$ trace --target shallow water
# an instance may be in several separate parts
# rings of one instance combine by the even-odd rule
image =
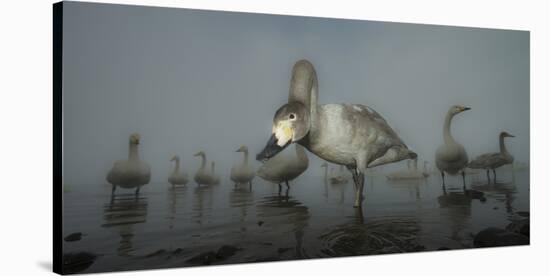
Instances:
[[[235,186],[227,180],[213,187],[198,187],[195,183],[173,188],[168,183],[151,183],[142,188],[137,198],[131,190],[118,189],[115,197],[111,199],[111,188],[105,184],[97,184],[95,190],[74,190],[64,193],[64,236],[77,232],[84,233],[80,241],[64,242],[64,253],[79,252],[90,252],[98,256],[92,264],[80,272],[93,272],[191,266],[207,263],[218,264],[342,256],[424,251],[445,248],[455,249],[472,247],[473,235],[484,228],[492,226],[503,228],[511,222],[521,218],[520,213],[529,211],[529,170],[518,171],[504,170],[498,172],[497,183],[488,184],[484,173],[467,176],[467,190],[484,191],[486,200],[480,200],[463,190],[461,177],[450,177],[443,189],[439,175],[432,175],[424,181],[389,181],[383,176],[367,176],[365,184],[365,198],[362,209],[353,208],[353,183],[341,184],[326,184],[321,177],[302,176],[292,183],[289,192],[284,186],[280,193],[278,186],[256,178],[251,188],[247,185]],[[225,244],[231,249],[219,257],[211,257]]]

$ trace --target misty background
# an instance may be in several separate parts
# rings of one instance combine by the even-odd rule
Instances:
[[[140,157],[152,166],[152,182],[166,182],[172,167],[169,160],[175,154],[180,155],[182,168],[192,176],[201,162],[193,153],[204,150],[209,161],[216,161],[216,172],[228,177],[231,166],[242,161],[242,154],[234,151],[242,144],[249,146],[252,161],[265,144],[270,134],[273,115],[277,108],[287,101],[291,68],[296,61],[305,58],[314,64],[319,80],[319,103],[352,103],[368,105],[383,115],[408,146],[433,165],[435,150],[442,142],[443,119],[450,106],[456,104],[471,106],[472,110],[456,115],[452,125],[452,134],[466,149],[471,159],[481,153],[498,151],[498,133],[505,130],[517,137],[507,139],[507,148],[517,161],[529,162],[529,32],[499,30],[269,15],[65,2],[63,24],[63,179],[70,186],[106,184],[105,176],[114,161],[128,158],[128,136],[135,131],[141,134]],[[321,174],[321,160],[309,152],[310,167],[305,174]],[[404,161],[396,165],[385,166],[385,171],[404,166]]]

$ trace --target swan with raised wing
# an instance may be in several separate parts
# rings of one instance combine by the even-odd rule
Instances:
[[[180,158],[178,155],[174,155],[170,161],[175,163],[174,169],[172,173],[170,175],[168,179],[168,182],[174,186],[175,185],[184,185],[188,183],[188,177],[186,173],[184,173],[180,172]]]
[[[279,184],[279,189],[283,181],[286,185],[289,189],[289,181],[293,180],[299,176],[308,168],[309,160],[303,147],[299,145],[295,145],[295,150],[293,154],[282,153],[266,160],[258,170],[257,175],[261,178],[267,181]]]
[[[139,154],[138,147],[140,143],[140,135],[137,133],[133,133],[129,139],[129,155],[127,160],[122,160],[116,161],[111,169],[108,173],[106,179],[108,182],[112,184],[112,194],[113,196],[117,186],[128,189],[136,188],[136,196],[139,192],[141,187],[149,183],[151,175],[150,169],[150,165],[140,159]]]
[[[288,102],[278,109],[274,115],[272,127],[272,134],[264,149],[257,156],[258,160],[269,159],[276,155],[291,143],[298,143],[319,157],[329,162],[346,166],[352,173],[355,185],[355,198],[354,207],[360,207],[362,203],[365,171],[369,168],[416,157],[418,155],[408,148],[381,115],[368,106],[356,104],[332,104],[318,105],[318,82],[316,72],[312,64],[306,60],[297,61],[292,69]]]
[[[463,146],[453,138],[450,128],[453,117],[458,114],[471,109],[471,108],[458,105],[453,105],[448,111],[445,118],[443,130],[443,134],[444,144],[438,147],[435,157],[436,165],[440,172],[442,177],[443,185],[445,184],[445,173],[452,175],[455,175],[460,172],[463,178],[463,184],[465,187],[465,174],[464,170],[468,163],[468,156]]]
[[[248,159],[249,153],[248,148],[243,145],[235,152],[243,152],[243,160],[241,164],[232,167],[231,172],[230,178],[235,184],[244,183],[248,183],[251,187],[252,181],[255,176],[255,171],[253,167],[249,165]]]
[[[486,170],[488,181],[490,181],[489,170],[492,170],[494,176],[493,180],[496,181],[496,173],[495,169],[504,165],[513,163],[514,157],[507,151],[504,139],[508,137],[516,137],[506,132],[501,132],[499,135],[499,140],[500,152],[496,153],[489,153],[483,154],[477,157],[472,161],[468,165],[469,168],[476,169],[482,169]]]

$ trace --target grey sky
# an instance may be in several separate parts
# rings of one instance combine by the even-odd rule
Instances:
[[[248,145],[253,155],[258,152],[268,139],[274,112],[287,98],[291,67],[295,61],[305,58],[314,63],[319,79],[321,103],[355,103],[366,104],[381,113],[409,146],[419,153],[421,159],[433,160],[435,150],[442,141],[443,117],[451,104],[471,105],[472,110],[459,115],[454,119],[452,130],[456,139],[464,145],[471,158],[480,153],[498,150],[497,136],[502,129],[517,136],[507,141],[510,152],[519,160],[525,162],[529,159],[529,32],[391,23],[281,16],[67,2],[64,9],[64,84],[64,179],[72,185],[103,183],[105,174],[114,160],[127,158],[128,136],[134,131],[142,134],[141,157],[152,165],[153,181],[165,181],[170,168],[169,158],[178,153],[187,172],[195,172],[199,160],[191,155],[202,149],[211,160],[216,160],[221,174],[227,174],[232,163],[241,160],[241,155],[234,152],[241,144]],[[312,173],[320,172],[318,159],[310,154]]]

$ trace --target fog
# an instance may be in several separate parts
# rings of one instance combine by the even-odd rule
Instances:
[[[261,150],[270,135],[272,118],[277,108],[287,100],[291,67],[297,60],[305,58],[314,63],[319,80],[319,103],[354,103],[367,105],[381,113],[409,147],[418,153],[420,159],[433,161],[436,148],[442,143],[442,131],[444,116],[451,105],[461,104],[473,108],[453,118],[452,130],[455,139],[463,144],[471,159],[481,153],[498,151],[498,133],[505,130],[517,137],[506,140],[508,149],[517,161],[529,162],[529,32],[407,24],[172,9],[66,2],[64,8],[63,55],[63,180],[71,186],[106,184],[105,175],[115,160],[128,158],[128,136],[135,131],[141,134],[140,157],[152,166],[152,183],[165,182],[171,169],[170,158],[176,154],[181,155],[183,170],[192,174],[198,168],[200,160],[194,153],[204,149],[208,159],[216,161],[216,171],[226,177],[232,165],[242,160],[242,154],[234,152],[241,145],[248,145],[252,157]],[[320,174],[322,161],[309,152],[310,166],[306,174]]]

